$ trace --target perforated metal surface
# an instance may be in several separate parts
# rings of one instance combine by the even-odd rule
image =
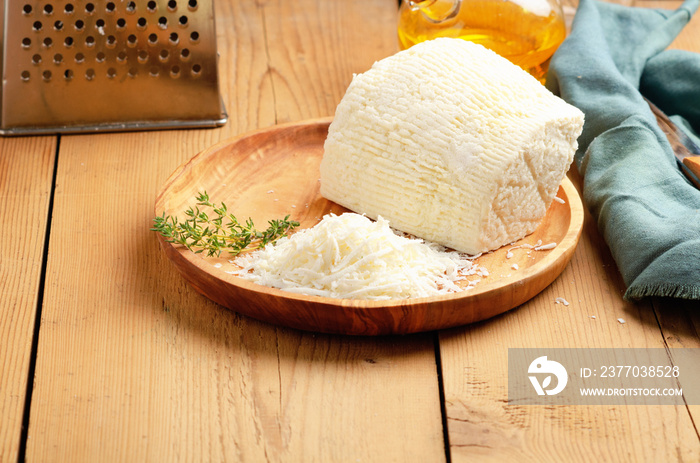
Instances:
[[[213,126],[225,123],[226,117],[219,91],[213,0],[115,0],[111,1],[89,0],[2,0],[1,24],[6,25],[2,35],[2,77],[0,133],[8,135],[35,132],[63,132]]]

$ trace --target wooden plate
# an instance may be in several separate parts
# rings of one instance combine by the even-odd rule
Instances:
[[[273,324],[319,332],[359,335],[401,334],[441,329],[467,324],[492,317],[522,304],[543,290],[562,272],[573,254],[582,230],[583,210],[580,198],[569,180],[565,179],[557,194],[564,202],[554,201],[540,226],[533,234],[514,244],[479,257],[476,262],[491,273],[471,289],[443,296],[416,299],[385,301],[344,300],[294,294],[277,289],[261,286],[225,272],[233,267],[228,257],[206,257],[169,243],[158,235],[163,250],[185,279],[198,291],[212,300],[241,314]],[[183,211],[194,205],[197,192],[206,191],[214,203],[225,202],[229,210],[242,220],[249,217],[261,228],[267,227],[267,220],[282,218],[288,214],[304,228],[313,227],[327,212],[342,213],[347,210],[319,195],[319,167],[330,118],[276,126],[246,134],[216,145],[200,153],[178,168],[170,177],[157,197],[155,208],[156,216],[164,213],[184,217]],[[535,251],[529,248],[537,243],[558,243],[552,250]]]

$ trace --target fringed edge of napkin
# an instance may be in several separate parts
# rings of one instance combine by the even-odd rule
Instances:
[[[700,285],[692,285],[660,284],[650,285],[642,285],[628,288],[624,295],[624,299],[629,300],[640,300],[647,297],[663,297],[685,299],[700,299]]]

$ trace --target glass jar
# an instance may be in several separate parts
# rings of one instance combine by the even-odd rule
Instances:
[[[399,11],[398,32],[400,48],[405,49],[417,43],[439,37],[460,38],[481,44],[521,67],[544,83],[550,58],[566,36],[566,27],[563,13],[559,0],[403,0]]]

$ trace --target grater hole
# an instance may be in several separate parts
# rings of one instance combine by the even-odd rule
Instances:
[[[198,43],[200,39],[200,36],[198,32],[195,31],[190,34],[190,41],[193,43]]]
[[[118,62],[121,63],[125,62],[127,58],[127,55],[125,51],[121,51],[117,54],[117,58],[116,56]]]
[[[72,47],[73,43],[74,45],[74,40],[71,36],[67,36],[64,40],[64,46],[68,48]]]
[[[63,29],[64,25],[62,21],[58,20],[54,22],[54,30],[59,31],[60,31]]]
[[[29,15],[32,13],[33,9],[31,5],[27,4],[25,4],[22,10],[23,14],[28,15]]]
[[[154,66],[150,68],[149,75],[152,77],[158,77],[158,76],[160,72],[160,68],[156,66]]]
[[[145,63],[148,61],[149,55],[147,51],[145,50],[139,50],[137,54],[137,58],[140,63]]]
[[[76,20],[74,26],[76,30],[77,31],[81,31],[84,29],[85,25],[84,21],[79,19],[80,20]]]
[[[75,62],[79,64],[83,63],[85,60],[85,58],[84,54],[79,52],[80,53],[76,53],[75,58]]]
[[[157,9],[157,3],[154,1],[152,0],[147,3],[147,10],[152,13],[156,11]]]
[[[158,19],[158,26],[162,29],[166,29],[168,26],[168,21],[166,17],[162,16]]]
[[[174,32],[169,35],[169,42],[173,45],[177,45],[179,42],[179,37],[177,33]]]
[[[29,81],[30,77],[30,72],[26,70],[25,70],[21,72],[21,79],[26,82]]]
[[[64,79],[68,81],[73,79],[72,78],[74,77],[74,72],[70,69],[66,69],[64,72]]]
[[[117,40],[115,36],[111,35],[109,35],[106,40],[106,46],[111,49],[112,48],[113,48],[116,46],[116,42]]]
[[[46,4],[43,9],[44,14],[47,15],[51,15],[53,12],[53,6],[50,4]]]
[[[23,38],[21,43],[23,48],[29,48],[31,45],[31,39],[27,37]]]
[[[42,42],[42,43],[45,48],[49,48],[53,45],[53,41],[50,37],[46,37]]]
[[[41,31],[41,30],[43,27],[43,25],[41,21],[35,21],[32,26],[33,30],[36,31]]]
[[[180,56],[181,60],[186,61],[190,58],[190,50],[186,48],[183,48],[180,52]]]
[[[178,21],[180,26],[184,27],[187,26],[188,22],[188,17],[184,15],[183,15],[179,17]]]
[[[115,68],[108,68],[107,73],[107,77],[111,79],[115,78],[117,74],[117,72]]]
[[[110,1],[110,2],[107,3],[105,7],[105,11],[108,13],[112,13],[115,11],[116,7],[115,3]]]
[[[180,77],[181,72],[179,66],[175,65],[170,70],[170,75],[172,78],[176,78]]]
[[[64,7],[64,13],[67,14],[72,14],[74,11],[74,5],[70,3],[67,3]]]
[[[92,36],[87,36],[85,40],[85,46],[89,48],[92,48],[95,44],[95,38]]]
[[[63,61],[63,55],[59,53],[58,53],[54,55],[53,60],[54,64],[60,65]]]
[[[202,68],[201,65],[197,64],[194,64],[191,69],[191,72],[192,76],[197,77],[199,77],[200,76],[202,72]]]
[[[177,10],[177,2],[174,0],[170,0],[167,5],[168,10],[172,12]]]
[[[41,55],[37,54],[34,54],[32,57],[32,64],[37,65],[38,65],[42,62],[42,58]]]
[[[96,75],[95,70],[91,68],[88,68],[85,73],[85,76],[86,80],[90,81],[94,79]]]
[[[137,21],[137,27],[141,28],[139,29],[143,29],[147,26],[147,22],[146,18],[143,17],[139,17]]]
[[[52,76],[52,75],[51,71],[47,70],[46,70],[42,72],[42,77],[44,80],[45,81],[50,81]]]
[[[116,25],[119,30],[124,29],[126,25],[126,20],[123,18],[118,18],[116,22]]]
[[[148,40],[149,44],[152,45],[156,45],[158,42],[158,38],[157,34],[153,33],[149,35]]]
[[[99,52],[96,54],[96,58],[95,58],[98,63],[101,63],[105,61],[106,57],[106,56],[104,52]]]
[[[97,19],[95,23],[95,27],[99,30],[99,29],[103,29],[105,26],[105,20],[101,18],[99,19]]]
[[[159,58],[161,62],[166,62],[169,58],[169,51],[166,49],[162,49],[159,54]]]
[[[136,77],[138,74],[138,69],[132,67],[128,70],[127,75],[132,78]]]
[[[198,8],[198,4],[197,0],[189,0],[188,3],[188,9],[192,11],[196,10]]]
[[[85,13],[90,14],[94,13],[95,9],[95,5],[92,3],[86,3],[85,6]]]
[[[136,9],[136,3],[133,1],[129,1],[126,6],[126,9],[127,13],[134,13]]]
[[[130,34],[127,38],[127,45],[131,47],[132,47],[136,46],[137,42],[137,38],[136,35],[132,34]]]

